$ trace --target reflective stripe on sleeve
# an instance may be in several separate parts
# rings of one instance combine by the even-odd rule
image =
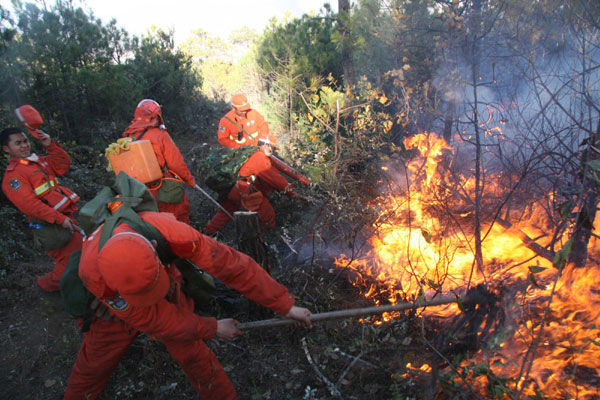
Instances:
[[[47,182],[39,186],[34,189],[34,193],[39,196],[49,190],[53,187],[57,185],[58,185],[58,180],[56,179]]]
[[[65,196],[62,200],[53,207],[56,210],[58,210],[70,199]]]
[[[60,209],[67,201],[72,200],[78,197],[79,196],[75,193],[73,193],[69,196],[64,196],[62,200],[53,207],[56,210],[60,210]]]

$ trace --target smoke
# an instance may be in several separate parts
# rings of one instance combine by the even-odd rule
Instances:
[[[482,146],[484,169],[502,169],[509,165],[518,169],[533,164],[543,167],[544,174],[553,174],[557,169],[572,176],[577,172],[563,168],[570,160],[577,159],[582,141],[596,130],[600,108],[600,48],[594,40],[599,33],[592,30],[568,31],[567,27],[555,27],[565,33],[557,37],[547,34],[551,39],[528,42],[529,38],[520,38],[498,26],[491,35],[481,40],[476,59],[464,51],[464,43],[457,43],[435,75],[433,83],[441,93],[442,103],[455,110],[453,129],[455,151],[474,160],[473,146],[477,129]],[[479,73],[473,82],[474,71]]]

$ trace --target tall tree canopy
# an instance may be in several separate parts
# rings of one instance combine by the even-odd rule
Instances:
[[[57,131],[69,139],[100,145],[120,132],[132,118],[135,106],[141,98],[153,98],[165,106],[166,118],[182,130],[202,79],[191,69],[190,59],[174,48],[172,32],[154,30],[142,38],[132,37],[113,20],[106,24],[71,2],[59,1],[52,8],[41,9],[30,2],[17,9],[14,23],[2,9],[3,33],[2,51],[4,60],[2,77],[8,81],[2,101],[2,122],[8,124],[15,120],[11,111],[20,104],[29,103],[38,108],[50,123],[54,123]]]

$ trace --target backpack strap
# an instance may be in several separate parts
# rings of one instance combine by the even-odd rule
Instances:
[[[224,118],[231,122],[233,124],[245,134],[250,140],[254,140],[250,134],[241,126],[231,119],[225,115]]]
[[[141,140],[144,135],[150,127],[148,127],[144,129],[138,136],[132,135],[134,141]]]
[[[126,223],[130,227],[150,241],[155,240],[157,244],[156,250],[162,262],[169,265],[173,260],[177,258],[170,249],[166,241],[158,229],[151,224],[145,221],[131,208],[127,206],[123,206],[105,220],[103,230],[99,242],[99,251],[113,235],[115,228],[122,223]],[[123,199],[119,198],[119,201]]]

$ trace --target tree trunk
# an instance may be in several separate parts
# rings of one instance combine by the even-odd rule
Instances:
[[[482,187],[482,175],[484,172],[482,166],[482,148],[478,114],[478,80],[480,72],[478,42],[478,37],[480,17],[479,13],[481,5],[479,0],[473,3],[474,12],[472,25],[473,29],[471,55],[471,67],[474,102],[473,109],[473,122],[475,142],[475,233],[475,263],[478,271],[483,274],[483,262],[481,232],[481,200],[483,188]]]
[[[234,219],[235,229],[237,234],[238,250],[246,254],[256,261],[260,265],[270,274],[271,272],[271,263],[267,247],[265,243],[261,220],[258,212],[240,211],[234,213]],[[266,318],[271,312],[263,307],[253,302],[248,302],[248,314],[253,318]]]
[[[348,26],[348,20],[350,16],[350,0],[338,0],[338,27],[340,35],[342,47],[341,52],[341,60],[345,84],[351,86],[355,84],[355,71],[352,56],[352,48],[350,40],[350,34]]]
[[[592,233],[594,220],[595,220],[599,199],[597,184],[590,176],[589,171],[590,167],[585,163],[596,160],[600,160],[600,155],[595,149],[600,149],[600,120],[595,131],[588,140],[588,146],[584,157],[582,157],[583,183],[583,194],[581,210],[577,214],[577,216],[574,233],[572,237],[573,241],[569,258],[569,262],[575,267],[583,267],[587,264],[588,254],[587,248]]]
[[[238,250],[246,254],[252,258],[269,273],[271,269],[270,259],[265,241],[261,222],[259,214],[255,212],[242,211],[234,212],[234,219],[235,229],[237,234]]]
[[[445,117],[444,122],[443,137],[446,143],[450,143],[452,135],[452,127],[456,110],[456,103],[453,99],[447,105]]]

